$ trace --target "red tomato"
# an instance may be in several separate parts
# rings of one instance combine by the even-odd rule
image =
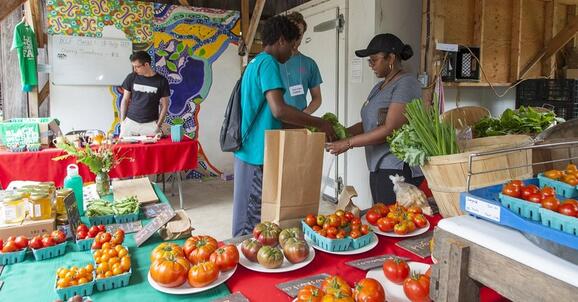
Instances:
[[[14,241],[15,241],[16,237],[14,236],[10,236],[7,238],[7,242]]]
[[[537,187],[533,185],[528,185],[530,186],[522,187],[521,190],[521,197],[527,201],[530,195],[538,193],[538,189]]]
[[[527,202],[528,201],[535,203],[541,203],[542,199],[543,199],[543,195],[540,193],[535,193],[537,194],[532,194],[527,198]]]
[[[341,221],[339,217],[340,216],[334,215],[336,214],[332,214],[328,216],[327,217],[326,221],[330,226],[334,227],[338,227],[341,225]]]
[[[364,235],[368,234],[370,230],[368,225],[362,225],[360,230],[362,235]]]
[[[403,289],[405,294],[410,301],[415,302],[427,302],[431,301],[429,297],[430,285],[430,278],[422,274],[412,274],[412,276],[405,279],[403,283]]]
[[[549,197],[554,197],[556,196],[556,192],[554,188],[550,187],[543,187],[541,191],[544,197],[544,198]]]
[[[385,292],[381,284],[377,280],[370,278],[366,278],[359,280],[356,284],[354,288],[354,292],[353,297],[355,301],[364,302],[385,302]]]
[[[396,284],[402,284],[405,279],[409,276],[410,268],[406,261],[399,258],[388,258],[383,264],[382,268],[385,275],[387,279]]]
[[[318,231],[322,229],[323,228],[317,225],[316,225],[311,228],[315,231]]]
[[[335,237],[337,235],[338,231],[338,229],[334,227],[328,227],[326,231],[327,231],[327,235],[328,237],[332,236]]]
[[[217,266],[212,262],[208,261],[209,262],[202,262],[192,266],[188,273],[188,282],[191,286],[196,288],[203,287],[208,285],[217,279],[219,274],[219,270]]]
[[[381,217],[377,222],[378,227],[380,231],[385,232],[389,232],[393,231],[395,226],[397,222],[393,219],[389,217]]]
[[[388,206],[383,203],[377,203],[371,208],[376,211],[383,216],[387,215],[387,214],[390,210]]]
[[[83,231],[88,233],[89,229],[85,224],[81,224],[77,226],[76,232]]]
[[[361,225],[362,223],[360,218],[358,217],[354,217],[354,219],[352,219],[351,224],[353,226],[357,225]]]
[[[504,186],[502,190],[502,194],[517,198],[520,198],[521,194],[520,188],[512,185],[510,184],[508,184]]]
[[[11,240],[13,241],[7,241],[4,245],[2,249],[3,254],[4,253],[8,253],[18,251],[19,249],[15,242],[15,241]]]
[[[192,264],[196,264],[204,261],[208,261],[212,253],[216,250],[218,246],[218,242],[213,238],[209,236],[192,236],[186,240],[183,250],[188,259]],[[266,244],[261,241],[261,243]]]
[[[558,210],[559,213],[565,215],[575,217],[578,215],[578,206],[575,205],[575,204],[568,202],[562,203],[564,204],[559,205]]]
[[[0,251],[2,251],[3,245],[3,241],[0,237]]]
[[[318,234],[324,237],[327,237],[327,231],[323,229],[320,230],[316,232],[318,233]]]
[[[19,250],[24,248],[28,246],[29,241],[27,237],[23,236],[18,236],[14,241]]]
[[[91,226],[88,232],[88,237],[91,238],[95,238],[96,236],[99,232],[99,230],[97,226]]]
[[[524,188],[524,183],[520,180],[513,180],[508,183],[509,184],[513,186],[517,187],[521,189],[523,186]]]
[[[408,213],[421,214],[423,213],[422,209],[418,206],[412,206],[407,209],[407,211]]]
[[[88,232],[82,231],[78,231],[76,235],[77,239],[83,240],[81,239],[86,239],[88,235]]]
[[[382,217],[380,213],[373,209],[370,209],[366,214],[366,219],[368,222],[369,223],[373,225],[376,225],[378,219]]]
[[[44,237],[42,240],[43,247],[47,247],[54,246],[56,244],[53,238],[54,237],[47,236],[49,237]]]
[[[65,240],[66,242],[66,234],[63,232],[59,230],[56,230],[52,232],[51,235],[53,238],[56,244],[59,244],[64,242]]]
[[[321,302],[322,300],[323,292],[318,288],[312,285],[305,285],[305,286],[301,288],[298,292],[297,298],[297,302]]]
[[[344,231],[346,230],[341,230],[336,234],[336,238],[339,239],[344,239],[347,235],[348,234]]]
[[[552,210],[553,211],[557,211],[560,204],[559,200],[557,198],[553,197],[545,197],[541,202],[541,206],[546,209]]]
[[[345,217],[349,223],[350,222],[355,218],[355,216],[352,212],[348,211],[346,212],[345,213]]]
[[[38,249],[43,248],[42,236],[36,236],[30,240],[29,243],[29,247],[34,249]]]
[[[362,233],[360,231],[356,230],[352,230],[349,235],[350,237],[354,239],[358,238],[362,236]]]
[[[220,248],[213,252],[210,257],[210,261],[216,264],[220,271],[228,271],[236,267],[236,266],[239,261],[239,254],[236,245],[226,245]]]
[[[163,257],[157,260],[151,264],[149,271],[151,278],[155,281],[160,285],[164,287],[176,287],[180,286],[187,281],[187,276],[190,266],[189,262],[185,258],[181,257],[170,256],[168,257]]]
[[[419,214],[413,217],[413,221],[418,228],[422,228],[427,226],[428,221],[427,220],[423,214]]]
[[[399,235],[404,235],[408,233],[409,233],[409,229],[407,224],[402,222],[400,222],[394,226],[394,232]]]
[[[97,226],[99,231],[102,232],[106,232],[106,229],[105,225],[99,225]]]
[[[312,214],[308,214],[305,219],[305,222],[308,226],[313,227],[317,224],[317,222],[316,217]]]

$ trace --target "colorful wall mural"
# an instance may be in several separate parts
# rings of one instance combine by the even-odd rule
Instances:
[[[133,47],[147,51],[152,57],[155,70],[168,79],[171,91],[169,111],[167,118],[169,124],[182,123],[187,135],[191,137],[198,137],[200,126],[197,118],[202,112],[202,105],[212,85],[213,77],[211,66],[231,44],[238,44],[240,32],[239,12],[232,11],[118,0],[111,1],[97,0],[84,1],[74,0],[47,0],[49,34],[80,35],[102,37],[103,26],[114,26],[122,30],[133,43]],[[212,164],[199,144],[199,168],[186,174],[190,178],[200,178],[220,175],[220,171]],[[115,118],[111,128],[112,132],[119,133],[119,109],[123,88],[114,86],[109,88]]]

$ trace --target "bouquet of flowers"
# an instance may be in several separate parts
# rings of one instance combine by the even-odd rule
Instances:
[[[66,152],[67,154],[53,158],[53,160],[61,160],[76,156],[77,162],[85,164],[92,173],[96,174],[109,172],[124,160],[128,160],[133,161],[133,159],[122,155],[117,151],[113,150],[114,144],[107,141],[102,143],[95,149],[91,148],[88,144],[83,148],[76,147],[73,143],[65,139],[55,145]]]

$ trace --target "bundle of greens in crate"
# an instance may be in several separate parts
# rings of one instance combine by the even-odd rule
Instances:
[[[89,219],[91,225],[105,225],[114,223],[114,212],[113,205],[109,202],[105,200],[93,200],[88,203],[87,208],[86,215]]]
[[[117,201],[113,205],[114,217],[117,223],[124,223],[138,220],[139,212],[140,208],[138,198],[135,196],[130,196]]]

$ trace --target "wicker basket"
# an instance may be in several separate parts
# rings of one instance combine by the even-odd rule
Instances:
[[[468,162],[470,153],[511,148],[531,145],[532,141],[529,136],[521,135],[507,135],[503,136],[489,137],[470,140],[461,148],[466,152],[457,154],[431,157],[425,165],[421,167],[438,206],[442,217],[449,217],[462,215],[459,204],[460,193],[467,191],[467,178],[469,169]],[[523,179],[532,177],[532,168],[528,167],[509,169],[504,168],[528,165],[532,162],[532,149],[508,153],[484,156],[475,158],[472,164],[472,173],[501,169],[505,170],[475,175],[471,179],[471,189],[498,184],[513,179]]]
[[[467,106],[463,107],[460,107],[449,110],[440,115],[443,122],[447,122],[453,125],[455,128],[460,129],[470,126],[472,126],[480,120],[485,117],[490,117],[491,115],[488,109],[483,107],[473,106]]]

